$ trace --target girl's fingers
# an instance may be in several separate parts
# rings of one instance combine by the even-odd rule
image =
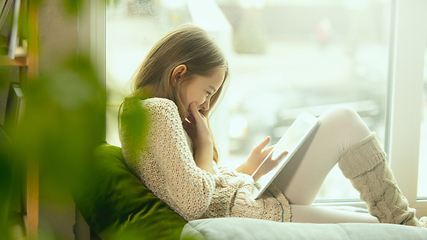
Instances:
[[[271,138],[268,136],[267,138],[262,141],[259,145],[255,147],[255,150],[260,150],[260,151],[266,147],[270,141]]]
[[[187,118],[190,123],[194,123],[195,120],[193,114],[190,114]]]
[[[286,151],[282,152],[276,159],[273,160],[279,162],[281,160],[288,154],[288,151]]]
[[[192,116],[195,121],[196,122],[200,121],[201,119],[202,121],[201,116],[198,110],[197,109],[196,104],[197,103],[193,102],[191,103],[190,104],[190,111]]]
[[[264,152],[267,156],[273,149],[275,145],[274,145],[272,146],[271,146],[265,149]]]
[[[183,127],[185,128],[189,128],[191,125],[191,123],[187,121],[183,121]]]
[[[207,121],[205,116],[197,109],[196,104],[195,102],[194,102],[190,104],[191,114],[193,116],[195,124],[198,125],[207,125]]]

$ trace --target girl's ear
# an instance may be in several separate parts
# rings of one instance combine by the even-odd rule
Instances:
[[[172,86],[175,86],[176,84],[186,72],[187,70],[187,66],[184,64],[183,64],[176,66],[173,70],[170,79]]]

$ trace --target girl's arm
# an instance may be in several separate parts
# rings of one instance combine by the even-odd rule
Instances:
[[[213,166],[213,145],[212,140],[208,126],[206,118],[201,114],[197,110],[195,102],[190,104],[190,108],[191,114],[188,118],[189,122],[185,121],[183,122],[183,126],[192,140],[195,148],[195,152],[194,156],[196,165],[202,169],[212,174],[214,173]]]
[[[160,168],[165,178],[166,189],[158,189],[158,191],[165,191],[174,209],[179,211],[179,213],[186,215],[186,219],[196,219],[202,215],[207,209],[210,203],[214,189],[215,183],[212,175],[206,171],[196,166],[190,149],[187,143],[184,131],[177,107],[171,100],[162,99],[147,104],[148,114],[151,121],[149,129],[150,135],[149,141],[153,142],[149,145],[155,149],[150,151],[154,153],[155,161]],[[212,163],[212,157],[201,154],[199,157],[207,157]]]
[[[208,144],[201,147],[196,147],[195,154],[194,156],[196,165],[200,168],[212,174],[214,174],[213,165],[213,152],[212,141],[210,147]]]

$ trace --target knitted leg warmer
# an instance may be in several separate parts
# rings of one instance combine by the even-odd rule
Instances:
[[[391,223],[415,226],[425,226],[425,217],[420,222],[415,216],[415,209],[410,208],[407,200],[403,195],[397,185],[393,174],[387,163],[385,154],[375,137],[375,132],[358,143],[352,146],[346,150],[340,155],[339,166],[345,177],[349,179],[356,190],[359,191],[361,200],[366,202],[369,213],[377,218],[382,223]]]

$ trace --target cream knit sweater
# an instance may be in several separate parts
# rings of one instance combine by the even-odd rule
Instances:
[[[251,196],[251,191],[253,184],[253,180],[250,176],[225,167],[219,167],[214,163],[215,174],[208,173],[196,166],[192,153],[192,143],[182,126],[182,122],[176,104],[170,100],[159,98],[151,98],[140,102],[146,110],[149,126],[145,144],[138,146],[132,143],[132,137],[128,137],[134,126],[127,126],[122,122],[120,128],[120,137],[124,158],[129,168],[142,182],[146,187],[187,221],[205,218],[230,217],[244,217],[262,219],[284,222],[289,222],[291,218],[289,203],[283,194],[272,184],[260,199],[254,200]]]

